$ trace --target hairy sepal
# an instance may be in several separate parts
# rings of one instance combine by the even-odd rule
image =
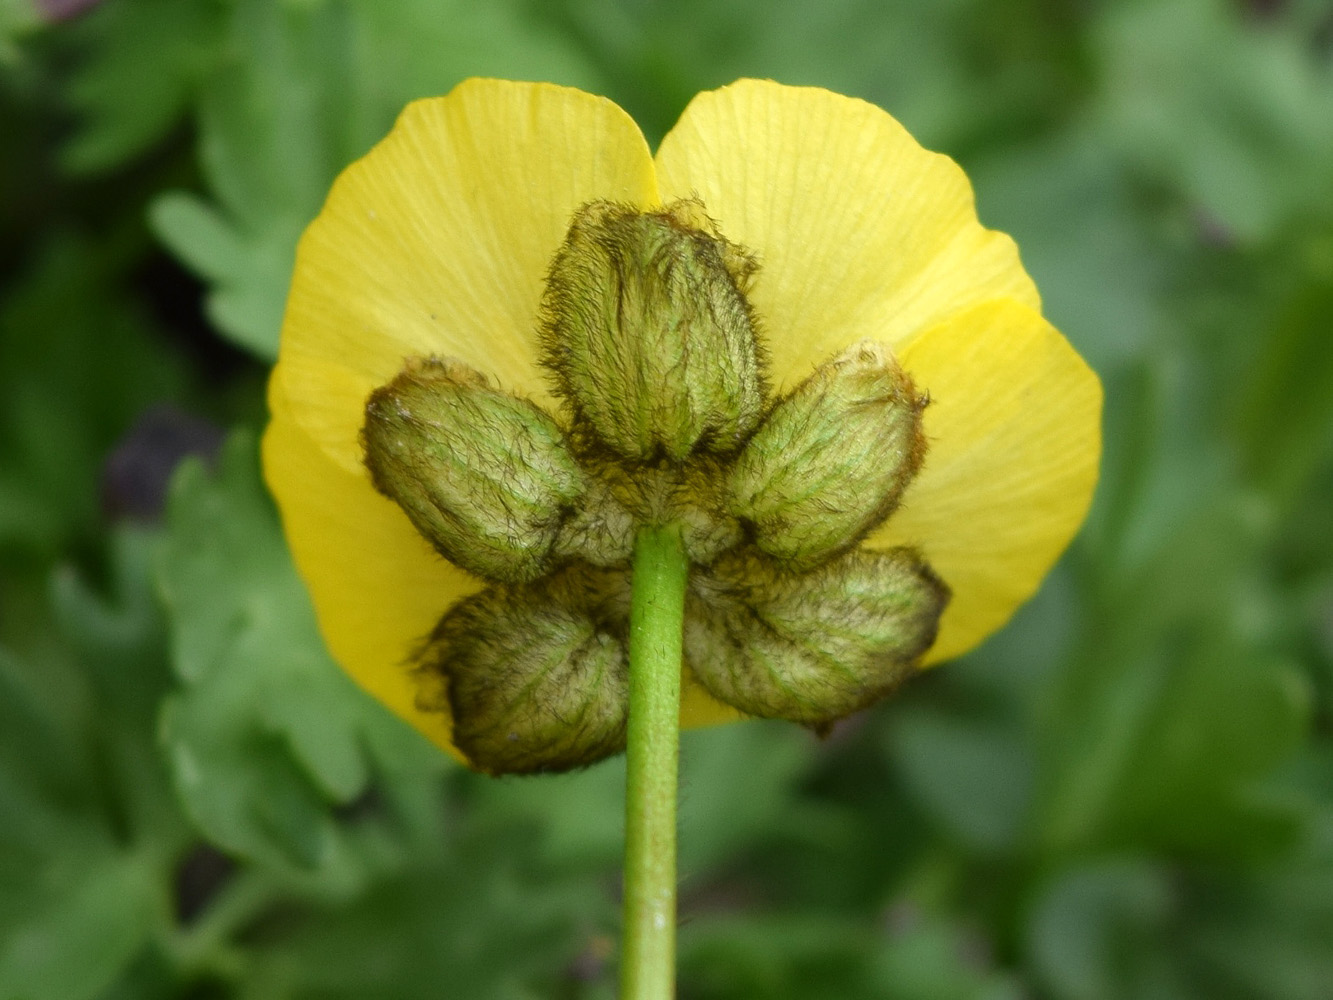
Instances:
[[[688,598],[684,642],[686,660],[700,682],[715,698],[754,716],[788,719],[822,732],[834,722],[886,696],[914,672],[936,636],[940,614],[948,600],[949,590],[913,549],[899,548],[886,551],[853,551],[806,573],[793,573],[758,552],[728,555],[705,573],[695,574]]]
[[[891,514],[926,454],[920,418],[926,402],[886,347],[864,340],[823,365],[774,406],[731,468],[728,481],[732,514],[753,526],[754,543],[763,551],[797,569],[811,568],[856,544]]]
[[[697,201],[680,201],[652,213],[612,202],[591,202],[577,211],[565,241],[552,262],[543,301],[545,361],[581,427],[621,458],[639,462],[661,458],[679,463],[694,451],[735,451],[758,422],[766,398],[762,362],[745,291],[757,265],[749,255],[720,236]]]
[[[418,656],[424,710],[448,710],[453,720],[453,742],[475,768],[491,774],[558,772],[586,766],[624,750],[628,707],[627,631],[629,590],[627,575],[575,566],[532,584],[492,587],[459,603],[445,615]]]
[[[436,358],[415,358],[391,382],[372,393],[366,405],[362,439],[365,463],[378,490],[398,503],[417,529],[444,557],[469,572],[490,580],[518,583],[535,579],[552,569],[551,551],[561,525],[586,491],[585,477],[566,445],[559,425],[533,402],[497,390],[484,375],[458,362]]]

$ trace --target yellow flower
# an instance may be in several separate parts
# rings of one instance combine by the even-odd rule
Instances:
[[[1040,300],[1010,238],[979,225],[968,180],[951,159],[922,149],[892,117],[870,104],[819,90],[749,80],[695,97],[654,157],[632,119],[607,99],[552,85],[470,79],[447,96],[410,104],[388,137],[342,174],[300,245],[269,398],[272,420],[264,440],[265,471],[332,654],[358,683],[445,749],[451,750],[448,718],[417,708],[410,657],[448,607],[483,584],[439,557],[396,505],[373,488],[358,443],[368,396],[416,356],[449,356],[497,377],[503,387],[549,406],[551,393],[538,361],[537,320],[544,279],[577,208],[598,199],[649,208],[696,197],[727,239],[752,251],[760,263],[749,297],[766,342],[775,390],[791,389],[818,364],[864,338],[886,343],[931,403],[924,413],[927,459],[892,518],[867,541],[875,549],[907,544],[919,550],[953,592],[927,664],[962,654],[1002,625],[1033,592],[1085,517],[1098,473],[1101,392],[1097,377],[1040,313]],[[686,677],[681,722],[693,726],[737,717]]]

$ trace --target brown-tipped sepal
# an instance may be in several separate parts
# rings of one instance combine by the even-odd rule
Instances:
[[[453,721],[453,743],[476,769],[493,774],[557,772],[586,766],[624,750],[628,707],[628,673],[625,641],[629,594],[627,576],[583,568],[568,569],[531,585],[494,586],[457,604],[444,616],[419,657],[424,709],[446,708],[433,702],[442,690]]]
[[[920,419],[926,402],[886,348],[869,341],[859,343],[825,364],[776,404],[734,463],[728,480],[733,514],[754,526],[754,541],[761,550],[797,569],[809,568],[854,545],[889,516],[920,466],[926,450]]]
[[[562,522],[584,494],[585,480],[555,421],[533,403],[497,390],[483,375],[455,361],[413,358],[393,381],[373,392],[366,405],[362,435],[365,463],[378,490],[398,503],[417,529],[445,558],[471,573],[495,581],[520,582],[536,579],[552,568],[551,551]]]
[[[757,553],[724,557],[706,573],[696,573],[688,599],[684,639],[685,659],[700,683],[717,699],[754,716],[788,719],[822,732],[832,723],[883,698],[917,670],[923,655],[935,641],[940,616],[949,598],[948,589],[914,550],[900,548],[880,552],[856,550],[807,573],[791,574]]]
[[[621,457],[636,462],[664,458],[677,463],[695,451],[734,452],[758,422],[766,398],[762,366],[745,290],[757,266],[749,255],[720,236],[697,202],[680,201],[652,213],[609,202],[593,202],[580,208],[551,267],[543,300],[545,360],[581,426]]]

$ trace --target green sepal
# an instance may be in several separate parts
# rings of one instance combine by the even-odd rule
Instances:
[[[762,361],[745,292],[757,266],[749,255],[720,236],[697,202],[682,200],[653,213],[609,202],[590,202],[578,211],[552,264],[543,301],[545,361],[582,429],[622,458],[638,462],[664,458],[677,463],[695,451],[730,452],[738,449],[760,418],[765,397]]]
[[[733,514],[753,525],[755,543],[766,553],[799,569],[809,568],[853,546],[889,516],[921,464],[926,449],[919,416],[927,403],[884,346],[865,340],[826,363],[775,405],[732,467],[728,480]]]
[[[453,719],[453,742],[475,768],[492,774],[558,772],[585,766],[624,750],[628,707],[627,627],[630,583],[627,574],[574,566],[529,585],[496,585],[458,603],[444,616],[418,657],[422,708],[449,711]]]
[[[433,358],[410,358],[401,374],[369,396],[362,436],[365,460],[376,488],[401,506],[418,530],[447,560],[485,579],[522,583],[539,577],[552,567],[551,551],[563,520],[584,494],[585,480],[554,420],[533,403],[497,390],[485,376],[458,362]]]
[[[758,553],[727,555],[710,569],[693,575],[688,599],[684,637],[685,659],[697,678],[714,697],[750,715],[787,719],[821,731],[832,723],[886,696],[918,669],[920,658],[936,639],[939,617],[949,597],[948,589],[914,549],[898,548],[882,552],[855,550],[811,571],[795,575]]]

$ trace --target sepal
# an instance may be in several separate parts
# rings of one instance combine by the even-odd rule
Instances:
[[[732,513],[753,526],[755,544],[768,554],[799,569],[809,568],[855,545],[889,516],[920,466],[926,451],[920,416],[927,403],[885,346],[864,340],[823,365],[775,405],[734,463],[728,479]]]
[[[593,202],[580,208],[550,269],[543,301],[545,361],[580,424],[619,457],[640,463],[665,458],[678,463],[697,450],[726,453],[736,450],[760,419],[765,393],[762,364],[745,290],[758,266],[751,256],[722,237],[697,202],[680,201],[653,213],[610,202]]]
[[[574,566],[530,585],[496,585],[458,603],[444,616],[417,657],[424,710],[447,708],[453,720],[453,742],[475,768],[492,774],[555,772],[586,766],[624,750],[628,707],[628,678],[625,625],[628,619],[629,588],[627,575]]]
[[[586,481],[554,420],[532,402],[497,390],[484,375],[458,362],[436,358],[414,358],[393,381],[375,390],[367,400],[362,438],[365,462],[376,488],[400,505],[414,525],[442,556],[471,573],[490,580],[514,582],[533,580],[552,567],[551,551],[562,523],[584,494]]]
[[[717,699],[750,715],[787,719],[823,732],[834,722],[886,696],[915,671],[936,636],[940,614],[948,600],[949,590],[913,549],[899,548],[886,551],[855,550],[806,573],[794,574],[758,553],[728,555],[704,573],[695,573],[687,600],[684,646],[686,661],[702,685]]]

